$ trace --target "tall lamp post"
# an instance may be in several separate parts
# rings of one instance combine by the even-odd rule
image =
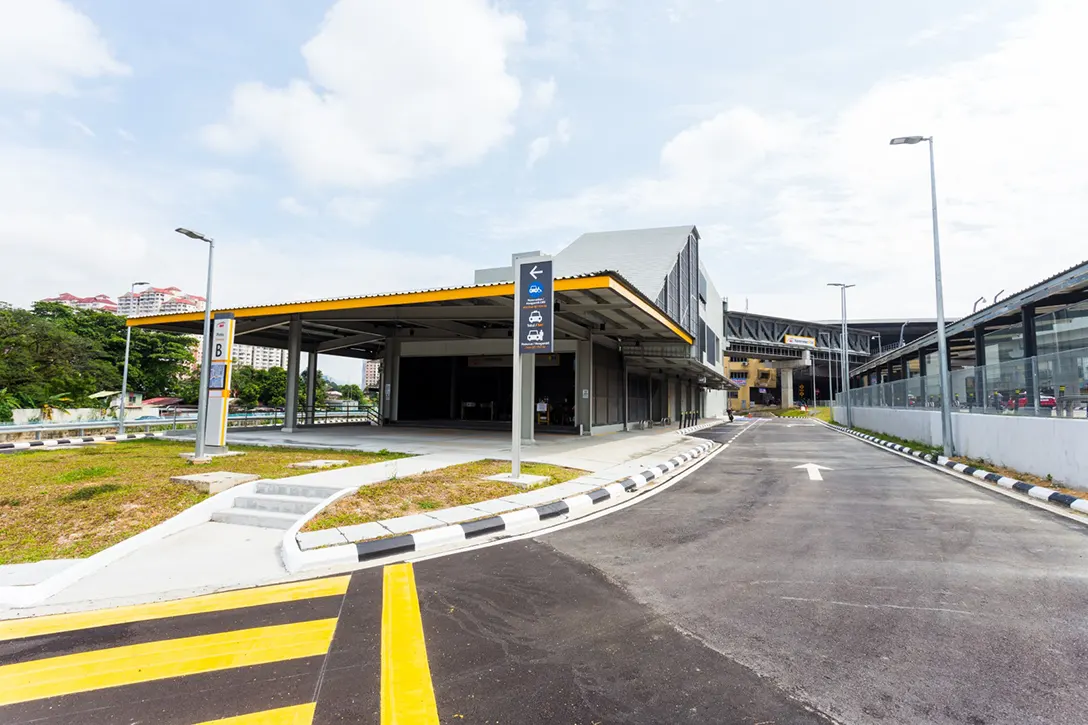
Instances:
[[[954,452],[954,446],[951,415],[951,388],[943,303],[943,288],[938,223],[933,137],[915,136],[891,138],[890,145],[912,145],[924,141],[928,142],[929,149],[934,255],[934,267],[936,294],[938,351],[940,376],[942,429],[943,449],[945,456],[951,457]]]
[[[118,414],[118,434],[124,434],[125,417],[127,400],[127,382],[129,367],[129,362],[132,328],[126,324],[126,339],[120,402]],[[148,282],[133,282],[130,286],[130,297],[134,292],[135,288],[138,286],[148,285]]]
[[[207,402],[210,368],[211,342],[210,338],[211,328],[211,304],[213,269],[214,240],[200,233],[179,227],[175,231],[190,238],[206,242],[208,246],[207,288],[205,298],[202,357],[201,363],[196,434],[196,442],[194,454],[194,459],[200,459],[204,457],[206,426]]]
[[[848,347],[848,331],[846,297],[846,290],[856,285],[851,284],[837,283],[828,283],[828,286],[839,287],[841,292],[842,324],[840,348],[841,389],[844,396],[848,427],[853,427],[852,406],[850,401]]]

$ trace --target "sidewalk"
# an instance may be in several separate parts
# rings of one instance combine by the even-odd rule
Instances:
[[[288,574],[280,557],[284,531],[208,521],[148,545],[92,573],[33,607],[0,609],[1,618],[135,604],[310,577],[314,573]],[[576,480],[581,484],[603,485],[626,477],[691,447],[691,439],[666,428],[597,438],[553,436],[523,448],[523,460],[580,468],[590,473]],[[509,441],[460,431],[453,435],[429,435],[418,436],[433,443],[414,446],[416,450],[430,446],[431,452],[411,458],[369,465],[320,471],[287,479],[292,482],[334,488],[349,488],[485,458],[510,459]],[[299,440],[298,445],[316,445],[312,440]]]

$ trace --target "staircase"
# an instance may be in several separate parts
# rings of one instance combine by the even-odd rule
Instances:
[[[303,484],[290,483],[290,478],[280,481],[257,481],[254,493],[238,496],[230,509],[214,512],[210,520],[217,522],[286,530],[320,502],[341,489]]]

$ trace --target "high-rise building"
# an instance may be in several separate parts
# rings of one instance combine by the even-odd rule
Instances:
[[[247,345],[235,343],[232,356],[234,365],[246,365],[261,370],[266,370],[274,367],[287,368],[288,350]]]
[[[183,293],[178,287],[157,288],[153,287],[148,287],[138,291],[129,291],[119,297],[116,311],[125,317],[164,314],[168,314],[203,311],[205,307],[205,299],[200,296]]]
[[[364,389],[376,389],[380,386],[381,374],[381,360],[365,360],[363,372]]]
[[[111,299],[108,295],[103,294],[99,294],[92,297],[79,297],[66,292],[55,297],[45,298],[40,302],[53,302],[62,304],[73,308],[106,311],[116,313],[118,310],[118,304]]]

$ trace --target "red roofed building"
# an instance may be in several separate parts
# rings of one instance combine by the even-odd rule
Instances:
[[[176,287],[171,286],[166,288],[148,287],[134,292],[130,291],[122,295],[118,301],[118,313],[126,317],[135,316],[182,313],[203,311],[205,307],[205,299],[197,295],[186,294]]]
[[[79,297],[66,292],[54,297],[46,298],[39,301],[44,302],[53,302],[65,305],[73,308],[106,311],[114,313],[118,312],[118,304],[106,294],[99,294],[92,297]]]

